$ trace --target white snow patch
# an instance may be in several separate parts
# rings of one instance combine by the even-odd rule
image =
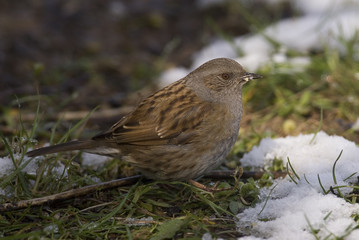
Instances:
[[[317,1],[307,0],[297,0],[292,2],[293,5],[294,3],[294,7],[305,14],[321,14],[334,11],[337,12],[349,9],[358,9],[358,5],[359,1],[357,0],[339,0],[341,1],[333,0],[321,0]]]
[[[26,164],[26,166],[21,170],[23,173],[27,173],[31,175],[36,175],[39,165],[46,159],[42,156],[36,157],[31,160],[30,161],[31,158],[24,156],[23,160],[19,164],[19,159],[21,158],[21,154],[14,153],[14,158],[18,165],[19,166],[16,167],[21,168]],[[10,156],[9,155],[4,157],[0,158],[0,177],[2,177],[8,175],[14,171],[15,167],[13,162]],[[58,162],[52,169],[52,173],[59,175],[62,175],[64,172],[64,176],[67,176],[67,170],[66,170],[64,165],[60,162]]]
[[[185,68],[181,67],[176,67],[178,68],[172,68],[162,73],[160,77],[159,78],[159,87],[162,88],[182,78],[186,76],[189,72],[190,71]]]
[[[264,66],[270,66],[274,63],[285,63],[289,66],[298,66],[294,68],[283,69],[286,72],[290,71],[295,72],[303,70],[310,62],[310,58],[305,56],[312,50],[321,50],[325,48],[336,49],[342,54],[346,54],[346,49],[343,44],[343,40],[349,40],[353,38],[359,30],[359,0],[323,0],[319,1],[306,0],[288,1],[288,3],[293,5],[292,7],[302,13],[302,16],[282,20],[269,26],[261,33],[235,37],[232,42],[221,39],[215,41],[198,52],[194,54],[192,66],[188,69],[172,69],[167,72],[163,73],[163,76],[171,75],[164,82],[162,77],[159,85],[162,87],[179,79],[184,75],[176,73],[187,73],[209,60],[221,57],[231,58],[236,60],[248,71],[253,72]],[[287,51],[293,50],[305,55],[302,57],[288,57]],[[274,5],[284,1],[282,0],[272,0],[267,2]],[[278,50],[267,38],[281,45]],[[359,49],[359,44],[357,43],[354,49]],[[245,0],[241,2],[245,5]]]
[[[340,136],[330,136],[323,132],[319,132],[312,142],[314,134],[304,135],[274,139],[264,138],[259,145],[241,159],[243,166],[257,168],[269,167],[274,159],[281,159],[285,163],[289,159],[300,179],[296,185],[289,177],[275,180],[274,184],[275,188],[269,197],[267,204],[261,214],[259,214],[262,209],[271,189],[262,189],[260,194],[261,202],[253,208],[248,208],[237,216],[239,220],[237,224],[239,231],[251,236],[240,238],[244,239],[315,239],[310,229],[310,225],[315,229],[319,229],[318,236],[322,238],[329,236],[344,236],[347,232],[347,228],[353,229],[357,224],[351,216],[359,213],[359,204],[351,204],[331,193],[324,194],[318,180],[318,175],[326,191],[332,186],[349,185],[356,182],[359,169],[359,148],[355,143],[351,142]],[[359,239],[359,229],[350,232],[346,239]],[[334,163],[343,149],[342,153],[336,165],[335,172],[337,184],[334,183],[332,171]],[[341,192],[345,194],[351,192],[352,188],[342,188]],[[350,178],[346,179],[354,173],[357,173]]]
[[[98,169],[104,166],[106,162],[107,162],[112,159],[106,156],[105,156],[94,154],[83,152],[81,158],[82,156],[82,163],[81,161],[82,166],[85,166],[90,167],[94,169]]]
[[[53,224],[48,225],[43,229],[46,234],[52,234],[57,233],[59,232],[59,228],[57,224],[53,223]]]
[[[353,124],[351,128],[355,131],[359,131],[359,117],[354,124]]]
[[[8,155],[4,157],[0,158],[0,178],[4,177],[14,172],[16,168],[22,168],[21,172],[26,173],[30,175],[36,176],[39,167],[45,159],[43,156],[39,156],[32,159],[26,156],[20,161],[22,155],[18,153],[14,153],[13,156],[16,163],[17,167],[14,166],[14,163],[10,156]],[[56,165],[51,165],[51,173],[55,175],[61,177],[59,176],[67,177],[68,174],[64,164],[57,162]],[[0,188],[0,195],[9,197],[14,195],[13,191],[9,187],[4,189]],[[50,166],[47,166],[44,174],[48,174]]]

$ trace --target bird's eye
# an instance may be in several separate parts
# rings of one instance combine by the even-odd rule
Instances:
[[[230,78],[230,74],[228,73],[222,73],[221,76],[222,79],[227,80]]]

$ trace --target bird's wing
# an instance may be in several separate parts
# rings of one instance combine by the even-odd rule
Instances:
[[[102,134],[95,136],[94,140],[101,138],[106,138],[106,140],[120,144],[147,145],[182,144],[190,143],[197,140],[201,137],[201,133],[205,133],[210,128],[215,128],[221,122],[221,118],[226,115],[228,110],[222,105],[209,102],[203,101],[188,88],[183,88],[181,94],[179,95],[172,91],[171,94],[175,94],[174,98],[168,97],[169,101],[164,101],[162,97],[158,97],[159,92],[143,101],[137,109],[112,126],[110,130]]]

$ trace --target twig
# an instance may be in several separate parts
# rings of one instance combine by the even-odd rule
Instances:
[[[209,192],[217,192],[229,190],[233,189],[232,187],[228,188],[222,188],[218,189],[217,186],[219,182],[216,183],[213,187],[209,187],[198,182],[192,179],[191,179],[189,180],[188,181],[188,182],[197,188],[201,189],[202,190]]]
[[[130,177],[119,179],[92,185],[79,188],[43,197],[26,200],[22,200],[15,202],[0,204],[0,212],[11,211],[25,208],[30,207],[39,206],[51,202],[55,201],[64,200],[81,196],[95,192],[95,191],[104,190],[117,187],[130,185],[138,181],[142,176],[140,175],[136,175]],[[220,170],[216,171],[213,171],[204,176],[207,178],[218,178],[216,179],[232,178],[236,171],[230,170]],[[251,178],[257,179],[261,178],[265,172],[243,172],[241,178]],[[272,172],[274,178],[277,178],[286,176],[286,172]],[[237,173],[238,175],[242,173]]]
[[[16,210],[29,207],[39,206],[52,201],[64,200],[84,195],[100,190],[103,190],[123,186],[129,185],[135,183],[143,176],[139,175],[128,177],[126,178],[118,179],[110,181],[92,185],[70,190],[68,191],[43,197],[26,200],[23,200],[16,202],[0,204],[0,212]]]

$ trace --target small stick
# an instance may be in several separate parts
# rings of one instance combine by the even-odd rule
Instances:
[[[30,207],[39,206],[52,201],[64,200],[84,195],[100,190],[103,190],[123,186],[129,185],[135,183],[143,176],[139,175],[135,175],[130,177],[119,179],[92,185],[79,188],[43,197],[26,200],[21,200],[17,202],[5,203],[0,205],[0,212],[10,211]]]
[[[30,207],[39,206],[48,203],[52,201],[64,200],[76,197],[85,195],[100,190],[104,190],[117,187],[130,185],[138,181],[142,176],[140,175],[136,175],[130,177],[118,179],[110,181],[92,185],[79,188],[43,197],[26,200],[22,200],[15,202],[0,204],[0,212],[10,211]],[[222,179],[228,178],[232,178],[236,171],[230,170],[216,170],[218,171],[213,171],[203,177],[209,178]],[[258,179],[262,177],[265,172],[243,172],[241,178],[248,178],[253,177],[254,179]],[[284,172],[272,172],[274,178],[284,177],[288,173]],[[241,174],[239,171],[237,175]]]

